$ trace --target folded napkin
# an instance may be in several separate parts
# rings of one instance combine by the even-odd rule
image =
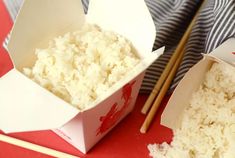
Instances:
[[[235,37],[235,0],[206,0],[206,3],[200,12],[186,45],[185,53],[183,59],[169,90],[170,93],[177,85],[187,71],[202,58],[201,53],[209,53],[229,38]],[[156,82],[160,76],[181,38],[188,25],[202,2],[202,0],[145,0],[154,21],[156,28],[156,37],[154,46],[154,50],[166,45],[165,53],[161,56],[147,69],[140,92],[145,93],[151,92]],[[23,0],[4,0],[13,22],[23,1]],[[89,3],[89,0],[82,0],[85,12],[86,14]],[[5,49],[9,38],[9,35],[4,42]]]

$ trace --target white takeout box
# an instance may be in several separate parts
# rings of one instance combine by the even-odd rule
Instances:
[[[165,126],[174,130],[180,127],[184,110],[189,104],[190,100],[192,97],[192,93],[193,93],[198,90],[199,87],[204,80],[206,72],[208,71],[214,62],[224,62],[229,64],[234,67],[235,67],[235,38],[231,38],[224,42],[224,43],[209,54],[203,56],[205,57],[201,60],[188,71],[178,85],[174,91],[167,104],[165,109],[162,114],[161,119],[161,124]]]
[[[8,48],[11,58],[14,64],[14,68],[0,79],[0,129],[7,133],[12,132],[33,131],[38,130],[53,129],[57,134],[80,150],[85,153],[133,109],[135,102],[144,74],[145,69],[163,52],[163,48],[151,53],[155,37],[155,27],[148,9],[145,4],[144,0],[91,0],[89,6],[88,14],[85,16],[80,0],[25,0],[13,28]],[[34,52],[35,48],[46,48],[50,40],[59,35],[79,29],[85,22],[97,24],[104,29],[116,32],[124,36],[131,41],[137,52],[141,58],[141,63],[136,66],[133,71],[129,72],[127,77],[123,79],[112,87],[107,95],[101,100],[95,102],[93,107],[84,111],[80,111],[40,86],[21,73],[23,67],[31,67],[35,61],[35,56]]]

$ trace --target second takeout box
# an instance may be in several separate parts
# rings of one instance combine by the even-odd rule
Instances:
[[[209,54],[208,55],[204,55],[203,59],[201,60],[188,71],[178,85],[171,96],[161,117],[161,124],[174,130],[179,128],[182,122],[182,119],[183,113],[185,109],[189,104],[192,97],[192,94],[197,91],[199,87],[204,80],[206,72],[209,70],[214,62],[224,62],[230,64],[232,68],[233,66],[235,69],[235,38],[231,38],[224,42],[224,43]]]
[[[144,74],[145,69],[163,52],[163,48],[151,53],[155,37],[155,27],[148,9],[145,4],[144,0],[91,0],[89,5],[88,14],[84,14],[82,5],[79,0],[25,0],[13,28],[8,47],[9,52],[14,65],[14,68],[0,79],[0,129],[6,132],[18,132],[51,129],[68,142],[85,153],[133,109]],[[114,85],[104,99],[94,103],[93,107],[82,112],[65,102],[37,84],[22,74],[22,67],[31,67],[36,59],[34,52],[35,48],[45,48],[51,39],[59,35],[77,30],[86,22],[97,24],[103,29],[110,30],[122,35],[131,41],[137,52],[141,58],[141,62],[128,75],[125,79]]]

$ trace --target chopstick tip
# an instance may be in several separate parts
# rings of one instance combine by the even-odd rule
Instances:
[[[142,107],[141,113],[146,115],[147,114],[147,110],[143,108]]]
[[[140,133],[145,134],[146,132],[146,128],[142,127],[140,129]]]

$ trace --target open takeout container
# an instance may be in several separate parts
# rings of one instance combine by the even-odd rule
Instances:
[[[203,56],[205,57],[201,60],[188,71],[178,85],[174,91],[166,106],[166,107],[162,114],[161,119],[161,124],[174,130],[175,129],[179,128],[182,122],[182,118],[184,110],[189,104],[193,93],[198,90],[199,87],[204,80],[206,72],[209,70],[214,62],[224,62],[229,64],[234,67],[235,67],[235,38],[231,38],[224,42],[224,43],[209,54]]]
[[[68,142],[80,150],[85,153],[120,121],[133,109],[144,74],[145,69],[163,52],[163,48],[152,53],[152,48],[155,38],[155,28],[149,12],[145,4],[144,0],[131,0],[127,1],[123,0],[91,0],[89,6],[88,14],[84,15],[82,4],[79,0],[25,0],[13,28],[8,46],[9,52],[15,67],[0,79],[0,129],[7,133],[51,129]],[[50,40],[59,35],[79,29],[85,22],[97,24],[103,29],[110,30],[122,35],[131,41],[133,46],[141,58],[141,62],[123,79],[114,85],[103,99],[96,101],[92,107],[83,111],[78,110],[34,82],[22,74],[22,68],[32,66],[36,59],[34,52],[34,48],[45,48]]]

